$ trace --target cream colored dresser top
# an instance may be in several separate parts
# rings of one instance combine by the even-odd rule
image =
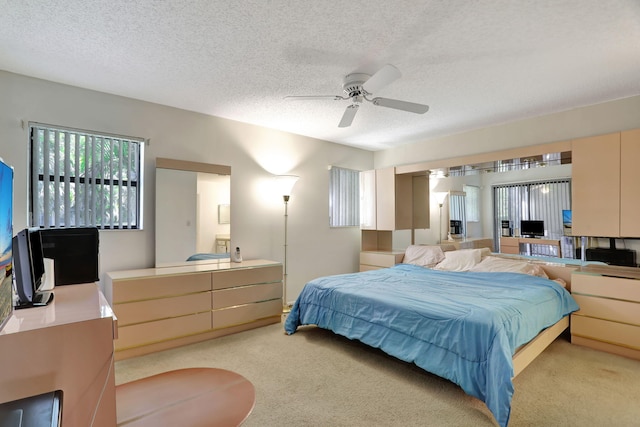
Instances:
[[[240,263],[220,262],[187,264],[168,267],[113,272],[106,275],[105,291],[112,302],[113,309],[118,319],[118,338],[115,342],[117,360],[200,341],[273,323],[280,322],[282,310],[282,264],[267,260],[248,260]]]

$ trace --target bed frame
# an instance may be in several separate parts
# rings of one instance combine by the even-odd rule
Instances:
[[[569,327],[569,316],[565,316],[560,321],[544,330],[528,343],[517,349],[513,357],[514,378],[521,372],[541,353],[565,330]],[[578,266],[570,266],[559,264],[555,264],[532,261],[541,266],[550,279],[562,279],[566,284],[566,289],[571,290],[571,274]]]

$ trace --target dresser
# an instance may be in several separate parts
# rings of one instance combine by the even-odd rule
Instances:
[[[581,309],[571,316],[571,339],[572,343],[640,360],[640,270],[633,268],[598,266],[587,266],[572,273],[571,292]]]
[[[116,426],[116,404],[113,347],[116,320],[106,299],[95,283],[54,287],[54,300],[46,306],[21,309],[14,312],[0,332],[0,404],[41,395],[53,396],[62,390],[61,409],[63,426],[91,426],[111,426]],[[28,424],[33,414],[24,414],[23,425],[43,425],[38,423]],[[50,396],[48,406],[49,410],[56,399]],[[35,412],[44,412],[40,406]]]
[[[107,274],[105,280],[105,293],[112,302],[114,312],[118,319],[118,338],[115,342],[115,360],[122,359],[201,341],[281,321],[282,309],[282,286],[283,272],[281,263],[265,260],[248,260],[240,263],[221,262],[184,264],[179,266],[112,272]]]

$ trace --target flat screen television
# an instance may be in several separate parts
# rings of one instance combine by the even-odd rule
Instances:
[[[99,233],[97,227],[80,227],[78,228],[62,228],[40,229],[39,233],[42,245],[43,257],[53,259],[54,267],[54,286],[88,283],[99,281]]]
[[[540,220],[521,220],[520,227],[520,232],[522,236],[529,237],[543,237],[545,234],[544,221]]]
[[[13,232],[12,221],[13,199],[13,168],[0,159],[0,263],[0,330],[3,327],[13,312],[13,267],[12,244]]]
[[[46,305],[53,299],[53,293],[50,291],[42,291],[41,288],[43,283],[44,271],[44,262],[39,233],[35,230],[23,229],[16,234],[13,238],[13,254],[14,274],[19,303],[16,307],[21,308],[33,306]]]

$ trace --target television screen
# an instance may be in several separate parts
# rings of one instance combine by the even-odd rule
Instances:
[[[522,220],[520,226],[520,231],[521,235],[525,236],[540,237],[544,236],[544,221],[540,220]]]
[[[13,169],[0,158],[0,263],[0,330],[11,315],[13,310],[12,273],[13,266],[12,257],[12,240],[13,236],[12,219],[13,197]]]

